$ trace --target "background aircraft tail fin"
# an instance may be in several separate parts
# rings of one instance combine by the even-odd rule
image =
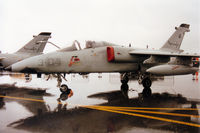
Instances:
[[[167,41],[160,49],[161,50],[175,52],[183,52],[183,50],[180,50],[180,47],[184,37],[185,33],[185,32],[189,32],[190,31],[189,28],[190,25],[188,24],[182,24],[178,27],[175,27],[176,30],[172,35]]]
[[[32,36],[35,37],[24,46],[20,49],[16,52],[25,53],[42,53],[45,47],[48,40],[51,36],[50,37],[51,33],[49,32],[42,32],[38,35],[36,36]]]

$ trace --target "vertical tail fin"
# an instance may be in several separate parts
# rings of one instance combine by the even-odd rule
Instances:
[[[190,25],[188,24],[182,24],[178,27],[175,27],[176,30],[168,40],[160,49],[161,50],[173,52],[182,52],[182,50],[180,50],[180,47],[185,34],[185,32],[189,32],[190,31],[189,28]]]
[[[51,36],[50,37],[51,33],[49,32],[42,32],[38,35],[36,36],[32,36],[35,37],[24,46],[16,52],[25,53],[34,53],[32,54],[38,53],[42,53],[48,40]]]

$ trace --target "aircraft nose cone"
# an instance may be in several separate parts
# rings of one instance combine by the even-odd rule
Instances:
[[[19,64],[18,62],[14,64],[12,64],[12,65],[7,67],[6,70],[14,72],[19,72],[24,69],[23,63],[22,65],[19,61]]]

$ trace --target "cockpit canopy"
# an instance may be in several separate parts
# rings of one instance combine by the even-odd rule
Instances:
[[[85,47],[86,45],[85,49],[94,48],[108,46],[117,46],[114,44],[103,41],[98,42],[92,41],[86,41],[86,43]],[[63,52],[66,51],[76,51],[81,50],[80,44],[76,39],[71,46],[58,50],[59,51]]]
[[[115,46],[115,44],[110,43],[103,41],[98,42],[92,41],[86,41],[86,49],[90,48],[94,48],[108,46]]]
[[[76,51],[81,50],[80,44],[76,39],[71,46],[58,50],[58,51],[62,52],[67,51]]]

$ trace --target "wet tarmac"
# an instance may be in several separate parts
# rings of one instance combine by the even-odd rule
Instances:
[[[143,87],[136,80],[128,81],[129,89],[128,93],[120,91],[120,83],[119,74],[91,74],[88,76],[72,75],[74,74],[65,76],[68,81],[62,81],[65,83],[72,89],[73,94],[70,98],[67,94],[62,94],[56,86],[57,82],[55,78],[51,78],[46,82],[47,77],[43,76],[40,80],[34,74],[29,81],[26,81],[24,75],[8,75],[0,76],[0,133],[29,133],[31,132],[60,133],[133,133],[131,132],[144,133],[173,132],[196,133],[200,133],[200,80],[192,80],[192,75],[160,78],[154,79],[153,84],[151,88],[153,93],[151,97],[143,97],[142,93]]]

